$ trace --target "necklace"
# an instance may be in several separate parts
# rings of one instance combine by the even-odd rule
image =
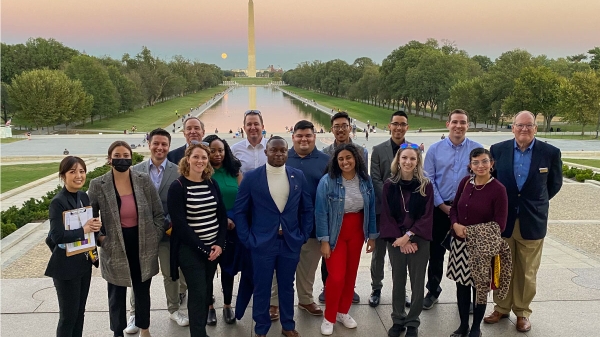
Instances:
[[[489,177],[491,178],[484,184],[483,185],[481,188],[478,188],[476,187],[475,178],[473,178],[473,186],[475,190],[480,191],[485,188],[485,187],[488,183],[494,179],[493,177]]]
[[[403,196],[402,189],[401,187],[400,189],[400,193],[402,201],[403,208],[406,213],[410,212],[406,209],[406,207],[405,200]]]

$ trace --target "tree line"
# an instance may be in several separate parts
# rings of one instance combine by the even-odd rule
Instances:
[[[595,124],[600,129],[600,46],[590,50],[586,53],[563,58],[551,59],[544,55],[534,56],[525,50],[517,49],[505,52],[495,60],[483,55],[470,56],[466,51],[460,49],[452,42],[445,40],[441,43],[432,38],[424,42],[412,41],[394,50],[379,64],[366,57],[358,58],[351,64],[339,59],[324,61],[300,62],[297,67],[284,73],[282,80],[291,85],[338,97],[342,97],[392,109],[405,108],[415,114],[442,119],[447,111],[457,108],[468,110],[472,123],[489,122],[497,128],[504,120],[525,109],[544,117],[546,131],[553,117],[560,116],[566,121],[586,126]]]
[[[146,46],[135,56],[124,54],[120,60],[109,57],[94,57],[68,47],[53,39],[32,38],[23,44],[1,44],[1,94],[2,117],[5,123],[10,117],[16,117],[36,127],[60,124],[70,125],[105,118],[132,111],[136,108],[151,106],[158,102],[219,85],[223,79],[223,71],[215,65],[188,60],[181,56],[176,56],[167,61],[153,55]]]

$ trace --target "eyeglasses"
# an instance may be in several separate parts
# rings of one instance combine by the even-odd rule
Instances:
[[[470,165],[474,166],[485,165],[483,166],[490,164],[490,160],[489,159],[485,159],[481,161],[471,161]]]
[[[514,124],[514,126],[515,128],[520,130],[525,129],[532,129],[537,125],[533,124],[522,124],[518,123],[520,124]]]
[[[249,114],[254,114],[261,115],[261,112],[258,110],[247,110],[246,112],[245,110],[244,116],[248,115]]]
[[[391,126],[398,127],[403,127],[403,128],[408,126],[408,124],[403,122],[401,123],[395,122],[390,123]]]
[[[419,145],[411,143],[404,143],[400,145],[400,149],[405,149],[409,148],[413,149],[420,150]]]
[[[346,130],[350,127],[349,126],[348,124],[344,124],[340,125],[335,125],[331,128],[336,131],[341,130]]]

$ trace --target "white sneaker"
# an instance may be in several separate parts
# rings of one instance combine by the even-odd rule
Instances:
[[[139,330],[139,329],[135,324],[135,316],[130,316],[127,327],[126,327],[124,331],[129,334],[134,334],[138,332]]]
[[[188,326],[189,324],[189,319],[185,314],[180,311],[176,311],[171,314],[170,315],[170,319],[174,321],[180,326]]]
[[[348,314],[337,313],[336,319],[337,321],[342,323],[346,328],[350,328],[350,329],[358,327],[357,326],[357,322]]]
[[[322,336],[323,335],[332,335],[333,333],[334,325],[335,324],[328,321],[324,318],[320,328]]]

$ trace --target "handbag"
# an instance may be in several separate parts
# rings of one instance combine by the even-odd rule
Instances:
[[[491,290],[495,290],[500,288],[500,272],[501,268],[500,259],[500,254],[496,255],[492,258],[492,269],[491,267],[492,274],[490,288]]]

